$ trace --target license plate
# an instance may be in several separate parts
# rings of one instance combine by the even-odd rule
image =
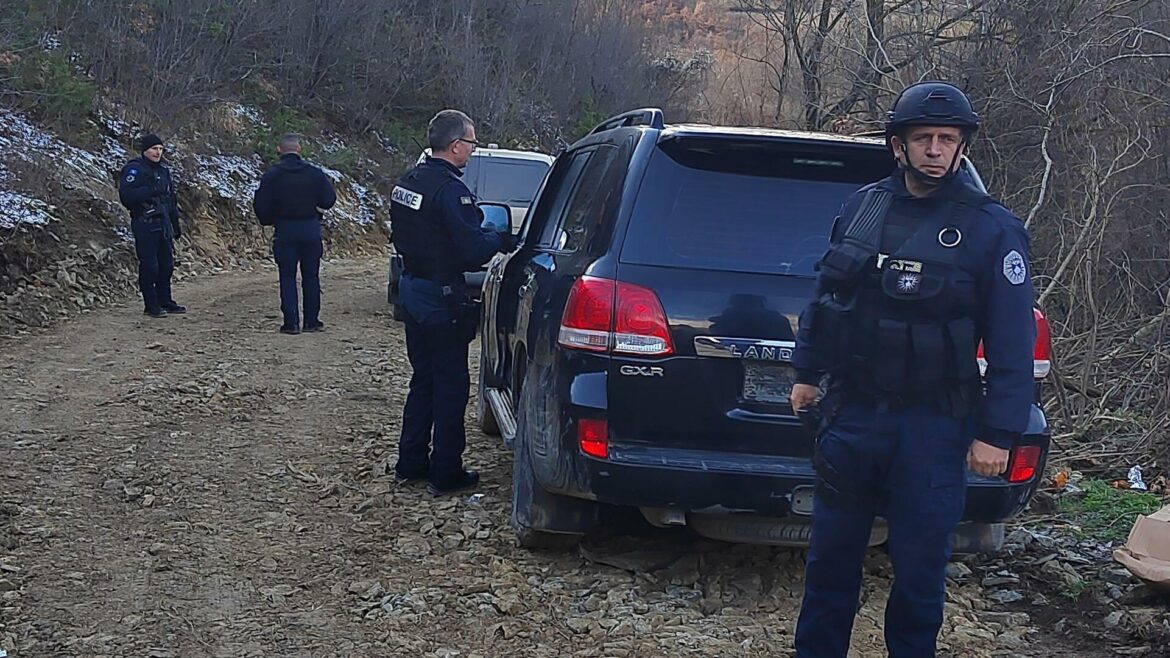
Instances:
[[[748,362],[744,362],[743,397],[746,401],[771,404],[787,404],[793,386],[795,382],[795,371],[791,366]]]

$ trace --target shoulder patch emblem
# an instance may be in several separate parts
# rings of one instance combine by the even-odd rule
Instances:
[[[391,201],[406,206],[414,210],[420,210],[424,199],[423,195],[417,193],[400,186],[394,186],[391,196]]]
[[[1006,279],[1013,285],[1021,285],[1027,279],[1027,268],[1023,257],[1018,251],[1012,250],[1003,258],[1003,273]]]
[[[133,182],[136,178],[138,171],[136,168],[132,168],[128,170],[125,179],[126,182]]]
[[[474,202],[471,196],[462,196],[460,199],[462,205],[473,205]]]

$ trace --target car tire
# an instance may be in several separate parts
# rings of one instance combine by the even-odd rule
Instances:
[[[575,547],[584,535],[584,528],[579,532],[555,532],[534,528],[534,519],[545,525],[561,522],[577,527],[593,525],[596,518],[596,505],[592,502],[579,500],[553,494],[544,490],[536,479],[529,447],[532,439],[533,424],[528,421],[526,398],[522,393],[518,419],[518,427],[513,453],[512,524],[518,546],[528,549],[551,549],[566,550]]]
[[[482,432],[490,436],[499,436],[501,432],[498,423],[491,406],[487,400],[485,394],[487,388],[486,383],[486,357],[481,336],[481,340],[476,407],[478,425]]]

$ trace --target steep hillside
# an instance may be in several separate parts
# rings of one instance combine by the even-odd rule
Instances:
[[[128,151],[140,130],[110,113],[97,114],[99,142],[84,149],[70,144],[20,113],[0,106],[0,336],[11,335],[122,298],[133,286],[135,263],[128,214],[117,201],[116,176],[122,165],[137,154]],[[267,127],[263,115],[255,109],[226,103],[213,109],[199,130],[191,130],[179,141],[168,141],[168,161],[175,171],[185,234],[178,246],[178,279],[218,269],[240,267],[252,260],[268,258],[270,230],[257,225],[249,203],[265,165],[258,156],[244,157],[220,146],[229,138]],[[325,218],[328,254],[352,254],[383,249],[386,243],[387,205],[368,180],[362,182],[325,166],[338,191],[339,203]],[[322,156],[349,149],[345,142],[333,135],[317,136]],[[355,159],[353,169],[374,177],[363,158]]]

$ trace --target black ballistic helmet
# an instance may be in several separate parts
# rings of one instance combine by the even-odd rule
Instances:
[[[969,139],[979,128],[980,120],[966,95],[956,87],[947,83],[934,81],[918,83],[905,88],[896,99],[893,108],[888,114],[885,130],[887,136],[898,134],[908,127],[925,125],[934,126],[955,126],[963,129],[965,137]]]

